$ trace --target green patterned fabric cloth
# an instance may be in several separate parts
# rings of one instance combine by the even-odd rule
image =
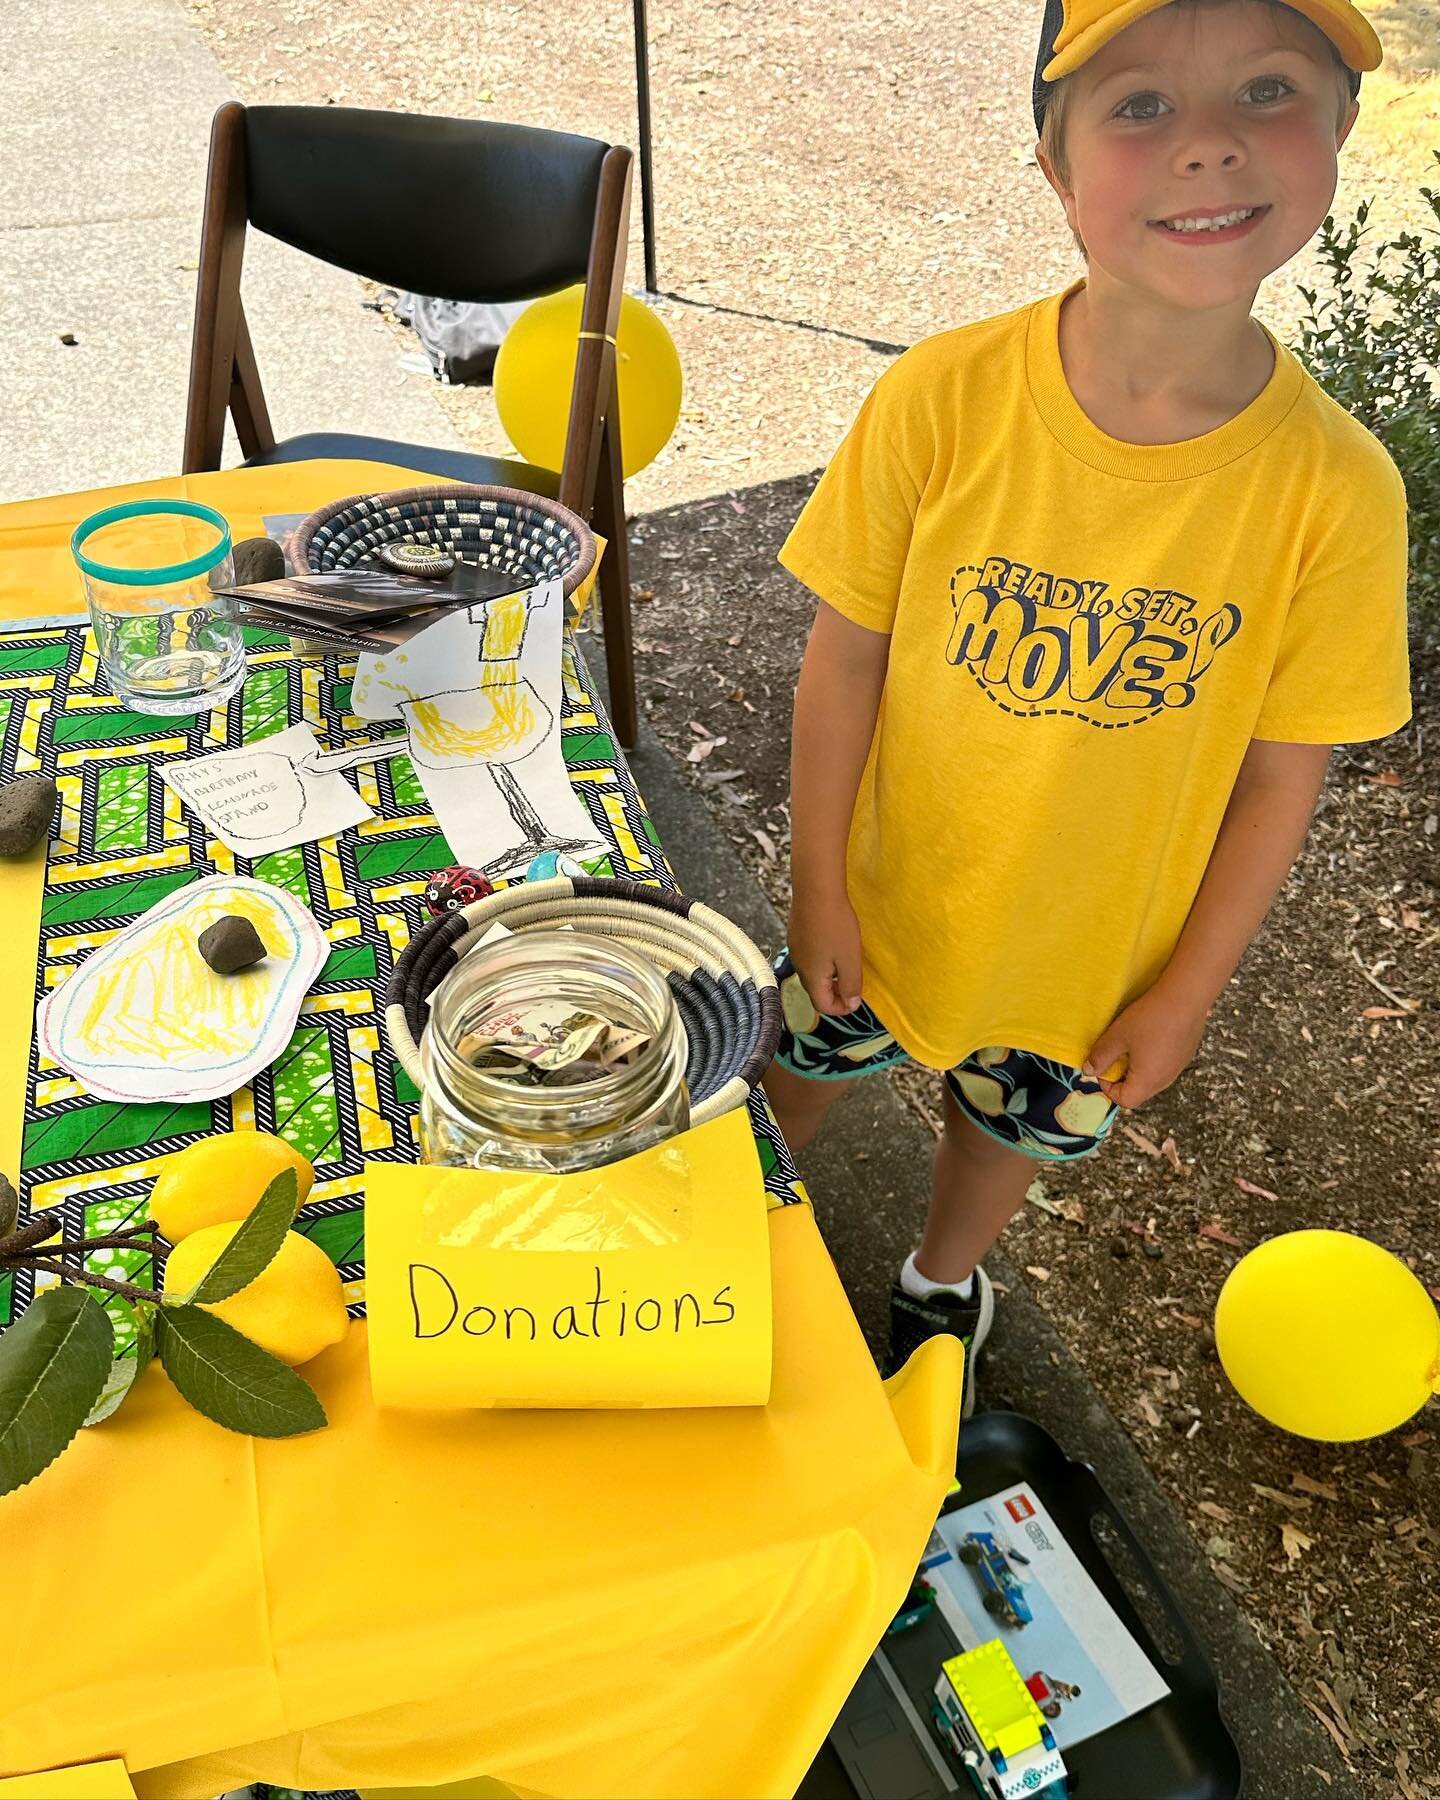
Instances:
[[[161,1158],[210,1133],[253,1126],[284,1137],[316,1165],[317,1183],[296,1224],[337,1263],[354,1311],[363,1310],[364,1230],[362,1175],[365,1160],[414,1160],[415,1091],[388,1050],[381,1028],[382,999],[394,960],[429,918],[421,895],[427,875],[455,861],[405,757],[359,766],[354,779],[377,817],[338,837],[248,861],[234,856],[185,809],[159,776],[164,762],[259,740],[304,721],[330,750],[390,734],[349,713],[351,663],[294,655],[287,640],[248,632],[249,673],[241,694],[212,713],[190,721],[127,712],[105,690],[87,627],[39,622],[0,629],[0,780],[43,769],[61,789],[59,824],[46,872],[35,986],[37,1002],[119,929],[180,888],[215,872],[248,874],[286,889],[313,912],[332,947],[283,1055],[247,1088],[215,1102],[127,1104],[96,1100],[61,1068],[41,1065],[32,1043],[19,1180],[23,1211],[62,1208],[68,1235],[92,1235],[142,1217]],[[572,642],[566,641],[562,743],[571,780],[611,854],[592,869],[676,888],[672,871]],[[772,1205],[806,1199],[764,1098],[754,1097],[751,1119]],[[95,1269],[148,1283],[151,1258],[137,1250],[93,1252]],[[32,1298],[29,1275],[0,1275],[0,1329],[14,1320]],[[122,1344],[129,1323],[117,1308],[114,1322]]]

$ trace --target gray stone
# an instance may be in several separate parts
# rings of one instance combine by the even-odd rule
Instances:
[[[280,545],[270,538],[261,537],[241,540],[233,546],[234,579],[237,585],[279,580],[285,573],[284,553]]]
[[[26,854],[47,836],[58,799],[58,789],[52,777],[33,773],[0,786],[0,856],[16,857]]]
[[[264,959],[267,954],[266,946],[250,920],[238,915],[225,915],[201,933],[198,942],[201,955],[211,968],[221,974],[235,973]]]

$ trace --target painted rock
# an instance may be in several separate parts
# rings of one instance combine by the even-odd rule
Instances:
[[[526,872],[526,879],[536,881],[548,879],[561,875],[573,878],[586,875],[585,869],[572,857],[552,851],[539,853],[532,861]]]
[[[42,841],[49,829],[58,800],[58,789],[52,777],[33,773],[0,786],[0,855],[14,857],[26,854]]]
[[[425,903],[432,916],[439,918],[459,910],[463,907],[494,892],[493,886],[484,874],[477,870],[463,865],[453,865],[432,877],[424,891]]]
[[[455,566],[454,557],[435,546],[407,541],[383,545],[379,552],[381,560],[397,572],[429,579],[441,578],[451,572]]]

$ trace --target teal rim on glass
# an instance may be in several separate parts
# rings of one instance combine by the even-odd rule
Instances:
[[[206,573],[232,551],[229,522],[215,509],[198,502],[160,499],[125,502],[100,511],[78,525],[71,539],[72,555],[82,571],[93,579],[126,586],[139,586],[178,583]],[[221,536],[215,546],[188,561],[152,569],[120,568],[100,563],[82,552],[81,545],[96,532],[119,521],[147,515],[181,516],[202,520],[217,528]]]

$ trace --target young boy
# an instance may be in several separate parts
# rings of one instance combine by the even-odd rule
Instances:
[[[1062,294],[915,345],[882,376],[783,548],[780,561],[820,598],[795,700],[792,776],[793,908],[780,974],[788,1031],[765,1085],[790,1144],[805,1145],[845,1081],[910,1059],[948,1073],[929,1218],[892,1294],[891,1368],[936,1331],[966,1341],[966,1414],[994,1300],[979,1260],[1020,1205],[1038,1161],[1070,1161],[1096,1152],[1120,1107],[1136,1107],[1174,1082],[1301,847],[1333,744],[1384,737],[1407,721],[1405,489],[1387,454],[1250,314],[1259,284],[1311,239],[1334,197],[1337,153],[1356,117],[1359,76],[1382,56],[1373,29],[1346,0],[1048,0],[1034,90],[1041,165],[1082,248],[1087,274]]]

